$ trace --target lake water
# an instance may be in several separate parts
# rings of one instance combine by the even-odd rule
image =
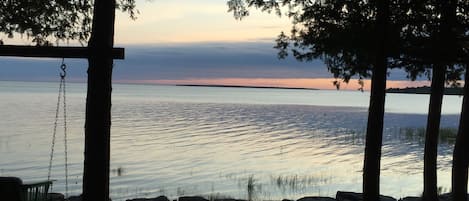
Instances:
[[[366,120],[369,93],[353,91],[301,90],[165,86],[115,84],[113,93],[111,155],[111,197],[115,200],[142,197],[196,195],[270,200],[287,198],[292,199],[313,195],[334,196],[337,190],[350,191],[361,191],[362,166]],[[24,82],[12,82],[0,81],[0,105],[2,112],[0,119],[0,176],[18,176],[27,182],[47,179],[47,175],[58,88],[58,83]],[[425,126],[428,101],[428,95],[388,94],[385,121],[385,131],[382,162],[381,193],[397,197],[419,195],[422,190],[423,146],[422,130]],[[67,94],[69,137],[69,194],[76,195],[81,192],[86,84],[71,83],[67,85]],[[448,192],[450,179],[453,137],[443,137],[439,146],[439,185]],[[53,191],[64,192],[64,169],[63,134],[58,132],[51,178],[57,179]],[[443,112],[442,127],[457,128],[462,97],[445,95]]]

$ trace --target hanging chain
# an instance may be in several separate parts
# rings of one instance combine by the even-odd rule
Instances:
[[[60,80],[59,91],[57,101],[55,118],[53,132],[51,147],[50,157],[49,164],[47,180],[50,180],[52,167],[53,158],[55,146],[56,137],[59,115],[61,99],[63,98],[63,103],[64,137],[65,162],[65,197],[68,197],[68,157],[67,134],[67,126],[66,93],[66,86],[65,82],[66,72],[66,64],[64,63],[64,59],[62,59],[62,63],[60,67],[60,68],[63,72],[60,72]]]
[[[57,126],[59,115],[60,105],[62,94],[63,89],[62,91],[63,84],[62,79],[62,74],[61,77],[59,88],[59,91],[57,101],[56,111],[55,115],[55,119],[54,123],[52,140],[51,145],[50,159],[49,162],[48,175],[47,180],[50,180],[52,164],[53,160],[53,156],[54,152],[56,135],[57,131]]]
[[[64,139],[65,167],[65,196],[67,199],[68,195],[68,155],[67,128],[67,114],[66,95],[66,84],[65,80],[66,74],[66,64],[64,63],[64,59],[62,59],[62,63],[61,67],[62,73],[60,76],[61,76],[61,82],[63,86],[62,88],[63,92],[63,104],[64,132]]]
[[[62,59],[62,63],[60,67],[60,69],[62,70],[61,74],[60,72],[61,82],[64,82],[65,81],[66,73],[66,67],[67,67],[65,63],[64,64],[64,59]]]

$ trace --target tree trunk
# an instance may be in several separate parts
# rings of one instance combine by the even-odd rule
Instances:
[[[441,114],[442,102],[444,94],[445,84],[445,80],[446,66],[444,65],[438,64],[433,66],[431,89],[429,108],[426,131],[425,139],[424,162],[424,183],[423,200],[428,201],[433,201],[438,199],[437,194],[437,159],[438,141],[440,126]]]
[[[83,201],[105,201],[109,200],[109,173],[110,151],[111,102],[112,78],[112,71],[113,61],[111,51],[113,47],[114,35],[115,6],[115,0],[95,0],[93,18],[92,32],[88,45],[90,53],[88,75],[88,86],[86,108],[85,137],[85,152],[83,182]]]
[[[469,161],[467,155],[469,152],[469,136],[468,132],[469,120],[469,114],[467,113],[469,110],[469,68],[468,70],[469,65],[466,65],[466,70],[463,102],[460,119],[459,127],[454,150],[453,155],[452,183],[452,192],[454,201],[467,201],[468,172],[468,165]]]
[[[438,142],[440,126],[442,102],[444,94],[446,74],[446,68],[451,65],[455,47],[453,43],[455,40],[455,36],[452,29],[454,28],[456,20],[456,0],[438,1],[441,15],[439,29],[433,38],[436,45],[431,51],[435,53],[434,57],[431,90],[428,116],[426,132],[424,158],[424,182],[423,201],[431,201],[438,200],[437,189],[437,166]]]
[[[380,172],[380,167],[381,151],[383,130],[385,103],[385,96],[387,72],[387,54],[386,47],[387,29],[389,21],[389,0],[378,0],[378,7],[376,22],[377,24],[376,28],[377,48],[376,60],[372,70],[371,91],[367,127],[363,177],[363,195],[364,201],[375,201],[379,200]]]

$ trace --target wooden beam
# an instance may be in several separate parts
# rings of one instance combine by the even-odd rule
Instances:
[[[0,45],[0,56],[25,57],[33,57],[56,58],[89,58],[89,52],[87,47],[65,47],[43,46],[29,46],[7,45]],[[125,58],[125,53],[124,48],[112,48],[112,55],[113,59],[119,59],[121,60]]]

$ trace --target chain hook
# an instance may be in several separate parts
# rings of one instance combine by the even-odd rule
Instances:
[[[62,72],[60,72],[60,76],[63,80],[65,78],[67,73],[66,72],[66,67],[67,67],[64,61],[64,57],[62,60],[62,65],[61,63],[60,70],[61,68]]]

